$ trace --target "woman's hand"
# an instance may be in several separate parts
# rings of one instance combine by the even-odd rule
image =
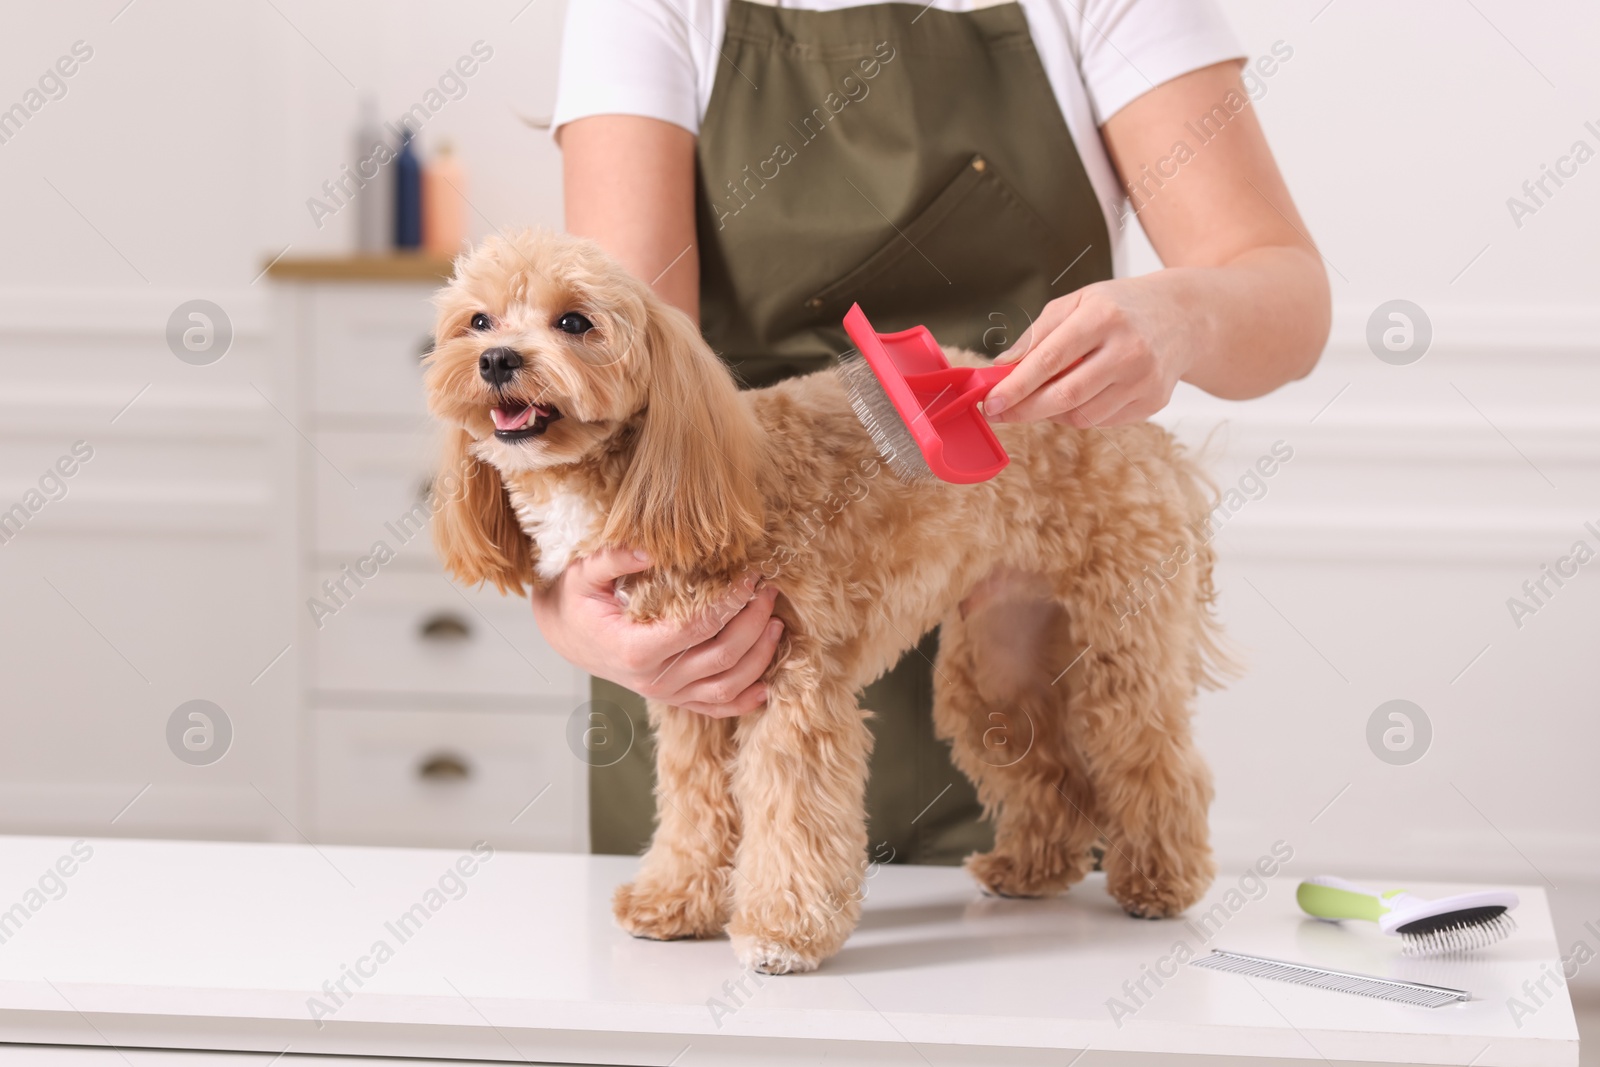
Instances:
[[[688,623],[638,623],[626,617],[614,584],[619,577],[648,569],[650,561],[627,549],[608,549],[573,562],[550,587],[532,593],[533,612],[543,636],[562,657],[589,672],[653,699],[713,717],[741,715],[763,705],[768,693],[759,678],[769,666],[782,632],[782,622],[771,617],[777,590],[759,586],[754,575],[732,589],[722,603]]]
[[[984,403],[984,414],[999,422],[1049,420],[1083,428],[1118,425],[1144,420],[1167,405],[1175,386],[1188,370],[1192,357],[1179,340],[1187,334],[1178,318],[1192,322],[1193,317],[1157,291],[1145,277],[1098,282],[1048,303],[1018,342],[997,358],[997,364],[1016,363],[1018,367],[991,390]]]

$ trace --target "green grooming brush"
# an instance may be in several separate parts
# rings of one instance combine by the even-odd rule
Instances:
[[[1431,901],[1402,890],[1376,891],[1335,877],[1321,876],[1302,881],[1297,890],[1298,905],[1308,914],[1324,920],[1358,919],[1375,922],[1383,933],[1401,937],[1406,955],[1439,955],[1470,951],[1501,941],[1517,928],[1509,912],[1520,903],[1516,893],[1503,890],[1476,891]]]

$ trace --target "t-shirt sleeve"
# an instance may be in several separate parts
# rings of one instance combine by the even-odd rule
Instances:
[[[601,114],[623,114],[657,118],[698,133],[697,77],[682,0],[570,0],[566,16],[560,58],[556,102],[551,122],[552,134],[574,119]]]
[[[1134,99],[1165,82],[1203,67],[1246,56],[1215,0],[1079,0],[1079,65],[1097,125],[1101,125]]]

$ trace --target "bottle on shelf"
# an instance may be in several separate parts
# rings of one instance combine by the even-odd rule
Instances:
[[[429,254],[450,259],[462,251],[466,235],[467,209],[467,174],[448,143],[444,143],[426,165],[423,174],[423,245]]]
[[[422,246],[423,212],[421,181],[421,166],[414,149],[411,131],[407,129],[402,136],[401,145],[394,162],[394,210],[393,247],[400,250],[416,250]]]
[[[394,218],[394,181],[381,171],[394,159],[394,151],[390,148],[378,119],[378,100],[367,95],[362,101],[362,120],[355,130],[355,174],[364,182],[355,195],[355,251],[366,256],[377,256],[389,250],[389,233],[390,219]]]
[[[356,194],[356,250],[362,255],[378,255],[388,251],[391,245],[389,230],[393,216],[393,182],[390,176],[382,172],[393,159],[393,152],[385,138],[379,117],[377,100],[368,95],[361,101],[361,115],[354,141],[355,155],[354,170],[363,183]]]

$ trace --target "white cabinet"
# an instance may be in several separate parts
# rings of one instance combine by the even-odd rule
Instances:
[[[327,460],[314,464],[311,474],[313,497],[311,501],[312,543],[323,558],[336,567],[367,554],[380,539],[393,549],[427,557],[432,551],[425,513],[435,457],[435,432],[429,427],[408,432],[323,430],[310,435],[318,453]]]
[[[374,284],[352,281],[315,283],[304,294],[306,365],[311,385],[311,410],[318,415],[368,416],[381,419],[425,416],[425,405],[420,385],[420,359],[430,345],[433,313],[430,303],[434,285],[413,283]]]
[[[434,278],[423,260],[411,278],[375,280],[360,262],[280,263],[275,269],[283,334],[290,339],[299,382],[299,545],[296,590],[304,682],[307,834],[317,841],[461,847],[481,838],[519,848],[582,850],[587,847],[586,767],[566,746],[567,719],[587,700],[588,679],[543,643],[525,600],[486,589],[462,589],[444,573],[430,543],[428,494],[438,454],[421,387],[421,362],[432,338]]]
[[[327,589],[349,593],[337,614],[324,616],[312,627],[316,645],[311,685],[319,693],[393,693],[450,698],[470,695],[484,698],[560,700],[579,691],[582,678],[540,639],[527,602],[521,597],[503,597],[493,588],[462,590],[436,569],[403,572],[390,563],[365,580],[351,571],[316,568],[306,575],[320,603],[333,603]],[[432,552],[425,544],[416,553]]]
[[[567,716],[556,710],[459,710],[438,702],[428,710],[319,708],[314,715],[316,807],[318,838],[335,843],[398,844],[464,849],[481,839],[503,848],[566,851],[582,845],[573,833],[585,800],[583,777],[572,774],[574,759],[565,742]]]

